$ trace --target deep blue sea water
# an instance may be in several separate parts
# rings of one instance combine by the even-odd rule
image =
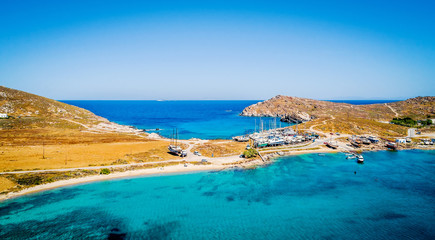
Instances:
[[[238,116],[244,108],[259,101],[63,101],[63,102],[87,109],[98,115],[120,124],[134,126],[140,129],[163,129],[157,132],[165,137],[170,137],[174,128],[178,129],[179,139],[199,138],[204,139],[229,139],[234,136],[251,133],[255,130],[256,121],[260,122],[259,118],[251,117],[244,117]],[[273,118],[263,118],[268,127]],[[288,123],[281,123],[277,118],[277,125],[288,126]]]
[[[63,102],[89,110],[98,115],[106,118],[111,121],[121,124],[134,126],[140,129],[154,129],[158,128],[163,129],[157,132],[164,136],[170,137],[174,128],[178,128],[179,138],[182,139],[198,138],[205,139],[230,139],[231,137],[248,133],[252,133],[259,124],[261,118],[239,116],[243,109],[252,104],[259,102],[258,100],[242,101],[133,101],[86,101],[66,100],[61,102]],[[363,100],[355,100],[341,101],[335,102],[345,102],[353,104],[368,104],[389,102],[391,101]],[[263,118],[265,128],[269,128],[276,120],[268,118]],[[285,123],[281,123],[277,118],[277,126],[289,126]]]
[[[0,239],[107,239],[112,229],[116,228],[125,235],[125,239],[369,239],[435,239],[435,151],[410,150],[397,152],[385,151],[364,153],[365,164],[358,164],[353,160],[346,160],[344,154],[312,154],[284,157],[271,165],[251,170],[229,170],[217,172],[205,172],[167,176],[130,178],[106,181],[66,187],[30,195],[0,203]]]

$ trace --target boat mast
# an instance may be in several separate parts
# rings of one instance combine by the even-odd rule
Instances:
[[[257,129],[256,122],[256,118],[253,120],[255,120],[254,129],[254,133],[255,133]]]
[[[264,130],[263,128],[264,128],[263,124],[263,120],[261,118],[261,132],[265,131]]]

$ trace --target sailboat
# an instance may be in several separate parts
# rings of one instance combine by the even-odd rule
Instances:
[[[178,144],[178,129],[175,130],[173,130],[173,132],[170,144],[168,147],[168,150],[172,153],[178,155],[183,152],[182,151],[181,147]]]

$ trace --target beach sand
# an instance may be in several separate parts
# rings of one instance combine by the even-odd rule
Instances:
[[[102,181],[121,178],[126,178],[140,176],[156,176],[187,173],[191,172],[223,170],[224,169],[234,167],[249,167],[257,165],[263,165],[272,163],[274,161],[268,161],[264,162],[260,160],[256,160],[240,164],[240,161],[247,160],[236,156],[227,156],[229,157],[211,158],[207,158],[211,164],[201,165],[187,164],[187,168],[182,164],[168,166],[156,168],[140,169],[122,172],[116,172],[105,175],[94,175],[85,177],[68,179],[35,186],[21,190],[17,192],[11,192],[6,194],[0,195],[0,201],[17,197],[32,193],[48,190],[60,187],[73,185],[97,181]],[[338,152],[335,150],[319,149],[317,150],[303,150],[288,152],[284,155],[294,155],[311,153],[315,153]],[[192,160],[198,160],[204,157],[194,156]]]
[[[130,171],[113,173],[106,175],[94,175],[80,178],[76,178],[58,181],[50,183],[27,188],[17,192],[11,192],[7,194],[0,195],[0,201],[17,197],[32,193],[48,190],[60,187],[73,185],[97,181],[102,181],[120,178],[126,178],[138,176],[155,176],[175,174],[186,173],[191,172],[206,171],[221,170],[229,167],[221,164],[197,165],[189,164],[186,168],[183,163],[178,165],[168,166],[160,168],[142,169]]]

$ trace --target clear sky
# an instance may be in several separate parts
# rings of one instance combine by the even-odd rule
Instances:
[[[26,91],[56,99],[267,99],[278,94],[319,99],[404,99],[417,96],[435,95],[435,1],[370,1],[223,1],[79,1],[30,1],[2,0],[0,4],[0,85]]]

